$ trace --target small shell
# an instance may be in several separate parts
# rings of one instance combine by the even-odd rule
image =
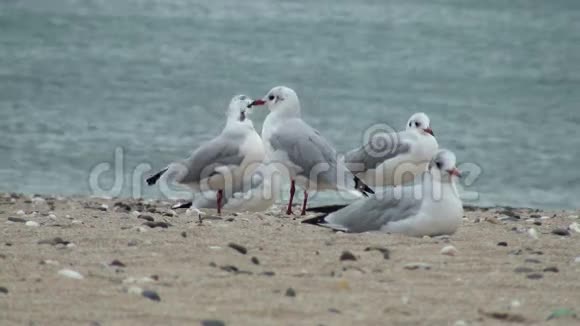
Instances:
[[[534,228],[529,228],[527,232],[528,234],[531,238],[536,240],[539,239],[538,233],[536,229]]]
[[[448,246],[443,247],[440,252],[442,255],[455,256],[458,254],[458,250],[453,246],[452,245],[448,245]]]
[[[58,276],[59,275],[70,278],[80,280],[84,278],[79,272],[73,270],[67,269],[63,269],[58,272]]]

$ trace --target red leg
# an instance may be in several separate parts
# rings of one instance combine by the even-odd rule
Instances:
[[[304,194],[304,196],[302,210],[301,215],[306,215],[306,209],[308,197],[308,193],[305,189]]]
[[[221,207],[223,195],[223,190],[219,189],[217,193],[217,211],[218,215],[221,215]]]
[[[286,214],[290,215],[294,214],[292,212],[292,205],[293,199],[295,192],[295,184],[294,180],[291,180],[290,195],[288,206],[286,213]]]

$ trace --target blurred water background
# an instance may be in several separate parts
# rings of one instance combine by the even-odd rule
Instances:
[[[132,170],[143,162],[160,169],[165,163],[187,156],[195,146],[215,135],[222,128],[225,106],[234,94],[243,93],[256,97],[264,95],[271,87],[282,83],[295,89],[301,98],[304,118],[331,140],[341,152],[360,144],[363,129],[380,121],[401,129],[412,112],[423,111],[429,114],[440,145],[456,152],[459,162],[477,164],[483,172],[466,189],[480,194],[474,205],[505,205],[550,208],[580,208],[580,1],[500,0],[476,1],[444,0],[281,1],[101,0],[1,0],[0,5],[0,191],[50,194],[89,195],[89,171],[102,162],[114,163],[115,148],[123,148],[124,183],[120,195],[132,196]],[[252,116],[258,131],[266,114],[265,109]],[[143,188],[143,197],[159,197],[158,188]],[[101,181],[106,188],[114,174],[106,173]]]

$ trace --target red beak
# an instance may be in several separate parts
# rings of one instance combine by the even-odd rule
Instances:
[[[247,106],[249,108],[253,106],[259,106],[264,105],[267,103],[263,100],[261,99],[257,99],[255,100]]]
[[[434,133],[432,129],[430,128],[427,128],[423,129],[423,131],[433,136],[434,136]]]
[[[452,175],[456,176],[460,178],[462,177],[461,171],[460,171],[456,168],[452,168],[454,169],[448,170],[448,174],[449,173]]]

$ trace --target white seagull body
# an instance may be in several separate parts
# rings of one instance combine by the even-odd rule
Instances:
[[[264,121],[262,133],[268,164],[276,165],[281,173],[289,177],[291,182],[290,197],[287,214],[292,214],[291,207],[295,189],[293,185],[298,184],[304,191],[304,201],[302,207],[302,214],[304,216],[309,190],[343,190],[351,192],[357,191],[364,192],[374,192],[350,172],[343,163],[337,160],[337,153],[333,146],[317,131],[301,119],[301,109],[297,95],[292,89],[282,86],[278,86],[269,91],[263,99],[254,101],[251,105],[267,105],[271,112]]]
[[[262,140],[255,130],[252,121],[247,118],[247,107],[252,101],[249,97],[242,95],[237,95],[231,101],[228,109],[226,126],[218,136],[204,144],[194,151],[190,157],[184,160],[172,163],[166,168],[146,180],[149,185],[154,184],[165,173],[173,177],[175,182],[189,187],[195,192],[217,191],[216,204],[219,212],[221,208],[221,201],[225,195],[233,194],[234,189],[241,189],[243,185],[243,180],[249,177],[262,162],[265,156]]]
[[[345,155],[344,160],[348,167],[352,171],[368,185],[379,187],[399,185],[412,181],[426,171],[428,163],[438,150],[438,144],[430,127],[429,118],[423,113],[416,113],[410,118],[405,131],[389,133],[384,132],[371,135],[364,145],[349,152]]]
[[[379,231],[391,233],[399,233],[414,236],[433,236],[454,233],[460,225],[463,217],[463,206],[453,182],[453,176],[460,176],[459,172],[455,167],[455,155],[449,151],[443,150],[438,152],[429,165],[429,171],[418,177],[415,184],[391,188],[368,198],[361,199],[339,210],[327,215],[305,220],[304,223],[316,224],[338,230],[349,232],[356,232]]]

